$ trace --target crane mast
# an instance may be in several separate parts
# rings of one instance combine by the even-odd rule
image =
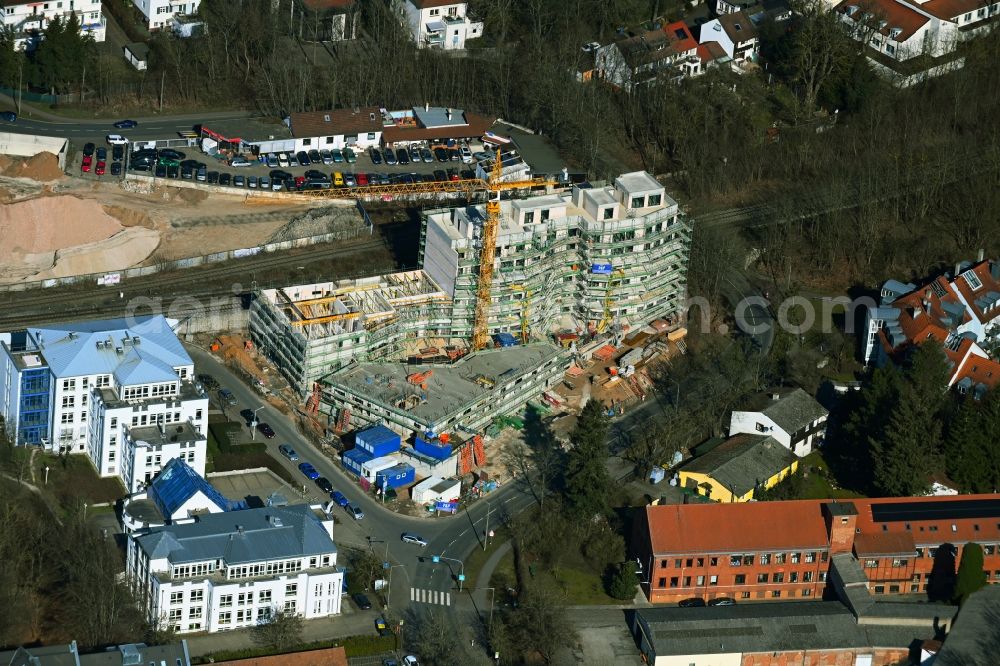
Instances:
[[[488,183],[488,199],[486,207],[487,214],[482,235],[482,246],[480,256],[480,267],[474,321],[472,346],[474,351],[482,350],[488,345],[489,339],[488,321],[490,306],[497,236],[500,222],[501,209],[500,204],[502,173],[501,151],[498,147]]]

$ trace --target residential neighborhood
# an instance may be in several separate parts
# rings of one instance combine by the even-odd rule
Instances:
[[[0,549],[0,666],[268,666],[801,665],[914,666],[994,664],[1000,584],[1000,220],[1000,68],[995,6],[952,1],[626,0],[296,0],[256,3],[93,2],[7,3],[0,40]]]

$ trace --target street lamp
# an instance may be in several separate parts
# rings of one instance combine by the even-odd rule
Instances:
[[[484,552],[487,548],[489,535],[490,535],[489,528],[489,523],[491,511],[492,507],[490,501],[484,498],[484,500],[487,504],[488,508],[486,519],[486,528],[484,532],[483,545]]]
[[[258,424],[257,417],[257,413],[261,410],[266,406],[262,406],[253,411],[252,419],[250,424],[251,432],[251,437],[252,441],[255,441],[255,436],[256,428]]]
[[[491,601],[489,617],[488,630],[492,632],[492,623],[494,606],[495,594],[495,587],[489,587],[485,588],[479,588],[490,591],[491,595]]]
[[[432,555],[432,563],[440,563],[441,560],[445,560],[459,563],[461,567],[460,573],[457,578],[459,585],[459,591],[461,592],[465,578],[464,573],[464,562],[454,558],[450,558],[439,555]]]

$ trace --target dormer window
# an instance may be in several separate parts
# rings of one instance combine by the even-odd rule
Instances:
[[[852,16],[857,12],[858,8],[858,6],[854,5],[850,5],[846,7],[846,12],[848,16]]]
[[[899,27],[895,27],[890,30],[890,38],[894,40],[897,40],[900,35],[902,31]]]

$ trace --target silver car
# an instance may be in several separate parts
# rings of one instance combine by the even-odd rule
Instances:
[[[299,457],[294,449],[290,446],[286,444],[283,444],[278,447],[279,452],[290,461],[295,461],[299,460]]]

